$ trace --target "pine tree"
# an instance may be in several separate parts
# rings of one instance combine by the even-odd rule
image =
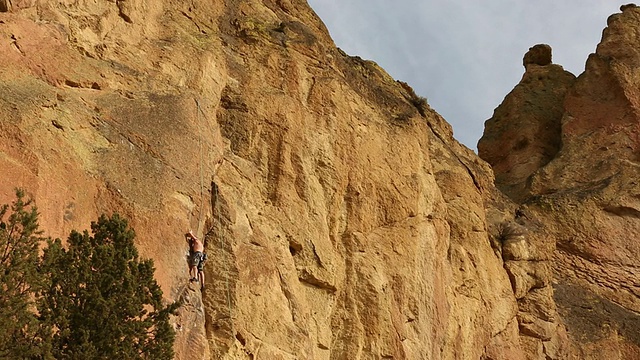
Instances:
[[[126,220],[115,213],[111,218],[104,215],[91,225],[93,235],[73,231],[68,238],[68,249],[64,248],[60,240],[49,241],[43,255],[42,264],[43,271],[47,274],[49,287],[42,292],[37,305],[42,321],[58,330],[51,333],[52,341],[52,355],[57,359],[173,359],[174,332],[169,322],[169,315],[177,309],[178,304],[163,305],[162,292],[154,277],[154,268],[152,260],[140,260],[134,243],[135,233],[129,228]]]
[[[0,359],[23,359],[36,357],[40,354],[44,343],[38,335],[40,325],[35,315],[34,294],[42,284],[37,271],[39,257],[38,252],[39,245],[43,240],[40,235],[37,210],[32,201],[24,198],[24,191],[19,189],[16,192],[16,199],[10,206],[6,204],[0,207]]]

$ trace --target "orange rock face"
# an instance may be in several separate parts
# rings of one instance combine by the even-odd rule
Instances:
[[[43,226],[52,236],[64,236],[71,229],[84,229],[99,213],[118,211],[132,220],[142,255],[155,259],[158,277],[168,301],[182,300],[185,304],[173,320],[178,336],[175,347],[178,359],[359,359],[382,358],[411,359],[525,359],[518,338],[516,298],[498,251],[491,247],[486,205],[500,202],[488,165],[453,139],[449,125],[406,85],[397,83],[373,62],[351,57],[336,49],[323,25],[304,2],[278,1],[181,2],[132,0],[127,2],[13,1],[10,11],[0,13],[0,155],[0,167],[6,179],[0,185],[1,200],[8,201],[15,186],[25,187],[38,201]],[[190,228],[205,239],[209,259],[206,265],[207,285],[203,293],[188,281],[184,232]],[[504,203],[490,215],[499,219],[510,207]]]
[[[521,83],[506,98],[486,125],[485,133],[479,144],[479,154],[492,164],[496,175],[496,185],[521,205],[522,210],[543,224],[543,230],[556,244],[552,262],[555,281],[554,296],[560,316],[574,345],[573,357],[583,359],[634,359],[640,357],[639,325],[640,296],[637,285],[640,281],[639,263],[640,245],[636,240],[639,230],[638,145],[640,88],[636,74],[640,65],[640,41],[636,30],[640,24],[640,10],[635,6],[624,6],[622,13],[611,16],[597,50],[587,60],[585,72],[574,81],[569,76],[553,70],[554,65],[528,68]],[[512,140],[515,133],[527,137],[534,129],[554,127],[554,136],[535,136],[534,145],[513,149]],[[532,87],[527,82],[535,72],[549,75],[553,96],[538,97],[540,87]],[[542,117],[531,116],[531,107],[554,111]],[[496,147],[512,149],[498,157]],[[557,149],[545,153],[542,149]]]
[[[176,358],[239,359],[564,359],[571,355],[570,339],[584,327],[569,300],[581,294],[599,294],[597,308],[621,313],[635,305],[633,278],[622,281],[619,272],[634,272],[634,246],[627,240],[634,230],[634,193],[626,190],[636,185],[616,171],[634,174],[633,159],[618,160],[601,173],[575,174],[558,181],[556,159],[575,159],[565,141],[579,143],[595,132],[579,130],[586,119],[565,116],[566,112],[603,116],[580,105],[597,95],[597,82],[607,78],[609,88],[630,94],[634,64],[623,67],[611,59],[617,48],[604,46],[593,77],[576,80],[554,65],[529,65],[530,88],[539,92],[529,101],[565,96],[565,106],[539,112],[553,126],[533,125],[526,130],[527,145],[537,153],[530,162],[518,160],[510,196],[517,197],[524,188],[526,204],[520,207],[497,190],[489,165],[453,139],[450,126],[405,84],[396,82],[373,62],[346,55],[335,47],[326,29],[304,1],[164,1],[133,0],[110,2],[15,0],[0,6],[0,170],[6,180],[0,183],[0,201],[10,202],[14,187],[23,187],[37,199],[43,228],[52,236],[64,236],[72,229],[85,229],[100,213],[117,211],[131,219],[142,256],[153,258],[167,301],[183,300],[184,305],[173,321],[177,333]],[[205,239],[207,285],[203,291],[188,281],[184,232],[191,229]],[[609,102],[619,113],[615,128],[602,121],[590,123],[594,131],[619,132],[617,140],[634,147],[631,114],[618,108],[619,98]],[[634,355],[633,341],[611,330],[589,344]],[[592,182],[590,197],[580,198],[583,175]],[[555,304],[552,274],[569,276],[555,288]],[[578,204],[581,210],[570,217],[555,218]],[[628,8],[620,19],[636,16],[634,8]],[[594,237],[608,246],[592,246]],[[569,226],[576,236],[567,237]]]

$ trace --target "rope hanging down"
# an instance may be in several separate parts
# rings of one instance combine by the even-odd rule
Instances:
[[[197,123],[199,131],[199,137],[200,173],[200,213],[198,225],[198,231],[200,231],[200,227],[203,223],[202,217],[204,213],[203,209],[204,201],[204,172],[203,135],[202,126],[200,118],[200,113],[207,120],[208,120],[197,99],[194,99],[197,107]],[[224,235],[220,208],[219,193],[218,185],[212,182],[213,192],[213,202],[215,205],[215,214],[219,228],[218,234],[220,250],[221,254],[224,254],[225,248]],[[229,314],[229,318],[232,336],[234,336],[230,285],[229,284],[229,263],[226,261],[222,261],[225,265],[225,282],[227,303]],[[216,227],[212,226],[203,237],[203,240]],[[191,224],[191,219],[192,213],[190,210],[189,224]],[[229,243],[229,251],[231,251],[231,247]]]
[[[217,184],[213,183],[214,202],[215,206],[215,211],[217,219],[217,223],[219,227],[219,238],[220,250],[222,254],[224,251],[224,237],[221,214],[220,208],[219,193]],[[230,293],[229,278],[229,265],[227,261],[223,261],[225,265],[225,281],[227,302],[229,314],[229,318],[231,330],[231,334],[234,334],[233,327],[233,321],[231,299]],[[231,251],[231,247],[229,244],[229,251]]]
[[[199,210],[198,225],[196,234],[200,234],[202,223],[203,225],[203,217],[204,213],[203,209],[204,201],[204,163],[203,134],[201,121],[200,116],[201,112],[206,119],[206,116],[201,108],[198,100],[194,98],[196,105],[197,109],[197,113],[196,124],[198,128],[198,137],[199,159],[200,192],[200,203]],[[189,210],[189,227],[191,224],[193,214],[192,210]]]

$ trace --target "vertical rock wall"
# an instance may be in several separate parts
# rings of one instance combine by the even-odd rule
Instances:
[[[497,224],[514,220],[516,206],[496,191],[489,166],[453,139],[450,126],[405,84],[396,82],[373,62],[346,55],[335,47],[322,23],[303,1],[163,1],[131,0],[110,2],[14,0],[0,16],[0,167],[7,181],[0,183],[1,200],[9,202],[13,186],[25,187],[38,201],[43,227],[54,236],[64,236],[71,228],[84,229],[99,213],[117,211],[131,219],[142,255],[153,258],[167,301],[183,300],[184,304],[175,320],[177,359],[525,359],[530,345],[520,336],[529,322],[530,332],[539,333],[537,319],[523,321],[521,297],[549,283],[537,280],[535,268],[532,284],[513,274],[530,272],[525,264],[504,264]],[[205,268],[208,281],[203,291],[188,283],[183,233],[190,227],[205,239],[209,259]],[[509,261],[534,261],[546,259],[534,257]]]
[[[640,281],[638,259],[640,247],[636,240],[638,236],[638,135],[640,119],[638,111],[639,92],[637,74],[640,63],[640,41],[636,33],[640,22],[640,10],[633,4],[621,8],[622,12],[611,16],[595,53],[589,56],[584,72],[574,81],[568,75],[555,71],[560,67],[552,64],[540,67],[532,65],[527,69],[522,81],[506,98],[486,125],[485,133],[479,144],[480,155],[492,164],[496,175],[496,185],[521,205],[521,213],[541,221],[542,231],[556,247],[552,260],[554,279],[554,295],[557,310],[574,346],[571,358],[588,359],[640,359],[640,343],[637,336],[640,324],[638,316],[640,296],[637,285]],[[535,128],[554,128],[554,136],[537,136],[534,145],[508,152],[501,158],[494,156],[494,149],[508,147],[513,134],[521,133],[525,136]],[[531,76],[542,71],[550,88],[530,85]],[[539,159],[544,148],[557,148],[557,153],[548,153],[545,161],[523,163],[522,159]],[[532,109],[548,109],[548,114],[542,117],[532,116]],[[556,306],[550,303],[539,308],[551,309]]]

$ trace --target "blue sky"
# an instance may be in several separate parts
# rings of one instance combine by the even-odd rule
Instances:
[[[474,150],[483,130],[484,121],[492,116],[493,111],[520,80],[524,71],[521,59],[530,46],[540,43],[550,44],[553,49],[553,62],[560,65],[577,76],[582,73],[587,56],[595,50],[609,15],[619,12],[620,3],[601,0],[539,0],[534,2],[505,0],[456,0],[438,1],[416,0],[307,0],[327,26],[337,46],[349,54],[375,61],[395,78],[409,83],[418,95],[426,97],[430,105],[452,125],[456,139]]]

